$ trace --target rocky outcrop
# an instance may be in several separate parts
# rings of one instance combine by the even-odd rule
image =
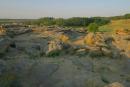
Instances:
[[[2,75],[6,70],[6,62],[2,60],[0,60],[0,75]]]
[[[11,83],[11,87],[22,87],[19,84],[25,87],[105,87],[123,87],[122,82],[126,87],[130,86],[129,80],[130,82],[130,75],[129,77],[130,69],[130,60],[128,63],[128,60],[123,57],[123,58],[117,57],[120,56],[120,51],[117,47],[117,46],[121,47],[121,45],[117,44],[113,44],[118,41],[115,38],[107,36],[108,35],[97,33],[99,34],[88,34],[85,39],[87,43],[82,44],[78,44],[84,42],[84,36],[80,38],[76,38],[83,40],[77,44],[70,43],[76,39],[72,40],[71,38],[69,43],[65,43],[67,39],[65,39],[67,37],[63,36],[62,35],[60,40],[58,40],[48,35],[51,38],[45,38],[43,37],[47,35],[42,32],[39,36],[40,30],[39,33],[29,33],[17,36],[13,38],[13,39],[15,43],[10,43],[10,38],[2,37],[0,40],[0,51],[4,48],[5,50],[1,52],[6,54],[6,49],[7,51],[8,50],[7,54],[3,56],[7,59],[3,61],[0,60],[0,78],[0,87],[4,87],[9,83],[9,87]],[[130,46],[128,47],[129,46],[125,47],[129,50],[130,50]],[[119,43],[120,41],[123,38],[119,38]],[[40,53],[44,53],[43,57]],[[12,46],[12,49],[7,49]],[[30,59],[30,57],[31,57],[36,59]],[[119,83],[112,83],[114,82],[121,82]],[[66,40],[65,41],[61,39],[63,38]],[[90,39],[90,45],[88,44]],[[70,53],[74,53],[71,56]],[[59,57],[55,57],[59,55],[61,55]],[[9,59],[9,58],[13,58],[14,59]],[[106,36],[105,38],[103,37]],[[92,39],[92,44],[91,42]]]
[[[51,78],[54,73],[56,72],[59,67],[57,64],[47,64],[37,63],[36,67],[35,65],[31,67],[33,68],[30,70],[28,70],[28,74],[29,73],[27,76],[26,74],[27,78],[25,76],[24,81],[25,81],[23,85],[25,86],[23,87],[30,87],[28,86],[35,87],[53,87],[55,80],[54,80]]]
[[[42,50],[40,44],[36,44],[31,46],[30,46],[26,48],[25,47],[25,51],[32,59],[35,58],[40,57],[42,53]]]
[[[116,35],[114,36],[115,40],[113,44],[120,50],[121,50],[123,54],[124,54],[130,58],[130,42],[129,37],[130,39],[129,35],[122,36],[118,35]]]
[[[46,51],[46,55],[54,55],[52,54],[57,55],[59,55],[61,53],[66,53],[67,51],[67,53],[71,50],[73,49],[71,45],[67,43],[62,42],[58,40],[56,40],[48,42],[48,50]]]
[[[31,32],[32,30],[29,28],[14,28],[16,29],[12,28],[8,28],[10,29],[6,29],[7,33],[7,35],[12,36],[18,35]]]
[[[62,50],[63,46],[62,48],[62,42],[56,41],[50,41],[48,44],[48,52],[47,53],[51,52],[52,51],[58,50]]]
[[[59,56],[61,51],[63,50],[63,45],[62,44],[64,43],[57,41],[52,41],[48,42],[48,50],[46,51],[46,55],[50,57],[52,57]]]
[[[53,82],[53,79],[51,79],[52,75],[56,72],[59,67],[59,65],[57,64],[48,63],[40,62],[27,59],[23,59],[25,58],[21,59],[13,60],[6,61],[0,60],[0,87],[54,87],[51,85],[55,85],[51,83]]]
[[[88,34],[84,39],[84,41],[86,45],[90,45],[91,46],[95,44],[95,35],[92,33]]]
[[[84,42],[86,45],[93,46],[98,45],[104,43],[104,39],[102,35],[103,34],[98,34],[91,33],[87,34],[88,35],[84,38]]]

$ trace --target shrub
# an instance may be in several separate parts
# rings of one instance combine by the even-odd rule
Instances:
[[[91,23],[88,27],[88,31],[91,32],[95,33],[96,32],[98,31],[99,26],[95,23]]]
[[[47,52],[47,57],[55,57],[60,55],[60,50],[56,50],[52,51],[48,53]]]

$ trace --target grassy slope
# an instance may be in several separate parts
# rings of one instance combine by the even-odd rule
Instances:
[[[111,23],[110,23],[106,25],[101,26],[99,29],[99,31],[104,32],[111,32],[117,29],[130,29],[130,19],[122,19],[120,20],[112,20]],[[74,29],[78,30],[82,28],[85,29],[87,29],[87,27],[77,27],[71,26],[73,27],[67,27],[67,29],[70,28],[68,29],[73,29],[76,30]]]
[[[107,32],[108,31],[112,31],[116,29],[130,29],[130,19],[124,19],[122,20],[112,20],[111,23],[108,24],[100,27],[99,30],[102,31]]]

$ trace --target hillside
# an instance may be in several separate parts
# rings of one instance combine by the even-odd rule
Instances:
[[[100,27],[100,31],[114,31],[118,29],[129,29],[130,31],[130,19],[122,19],[120,20],[112,20],[111,23],[108,24]]]

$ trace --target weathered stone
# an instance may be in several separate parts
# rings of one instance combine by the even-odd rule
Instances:
[[[79,49],[76,51],[76,55],[82,56],[86,55],[89,51],[90,50],[84,49]]]
[[[106,45],[107,44],[111,44],[112,42],[113,40],[114,42],[114,38],[112,37],[106,37],[105,40]]]
[[[40,45],[33,45],[30,47],[25,48],[26,53],[27,53],[32,57],[39,57],[41,53],[41,49]]]
[[[63,52],[67,52],[72,51],[73,48],[68,44],[60,41],[59,40],[57,41],[50,41],[48,45],[48,51],[45,53],[48,55],[52,54],[51,55],[53,54],[56,55],[60,55],[58,54],[62,51]]]
[[[2,37],[4,38],[0,38],[0,54],[4,54],[8,49],[9,48],[11,43],[11,39],[6,37]]]
[[[104,83],[99,79],[101,78],[93,77],[95,78],[91,78],[87,79],[86,84],[86,86],[84,87],[103,87],[104,85]]]
[[[87,35],[84,39],[85,44],[90,46],[103,45],[104,47],[104,39],[102,35],[100,34],[89,33],[88,35],[87,33]]]
[[[125,87],[123,85],[117,82],[115,82],[106,86],[103,87]]]
[[[12,36],[23,34],[31,32],[32,30],[28,28],[8,28],[7,30],[6,28],[7,35]]]
[[[62,48],[62,43],[57,41],[50,41],[48,46],[48,50],[47,53],[51,52],[52,51],[58,50],[62,50],[63,46]]]
[[[103,54],[101,50],[97,49],[98,50],[90,50],[89,52],[89,56],[94,57],[99,57],[103,56]]]
[[[23,87],[53,87],[53,83],[52,85],[53,80],[51,78],[52,75],[57,71],[58,67],[58,65],[56,64],[48,64],[36,63],[36,65],[34,64],[32,68],[29,70],[27,75],[25,79],[25,81],[23,85],[25,86]]]
[[[0,75],[2,75],[6,69],[6,65],[5,61],[1,60],[0,61]]]
[[[112,55],[112,54],[111,50],[108,49],[103,47],[102,50],[103,55],[109,57],[113,56]]]

